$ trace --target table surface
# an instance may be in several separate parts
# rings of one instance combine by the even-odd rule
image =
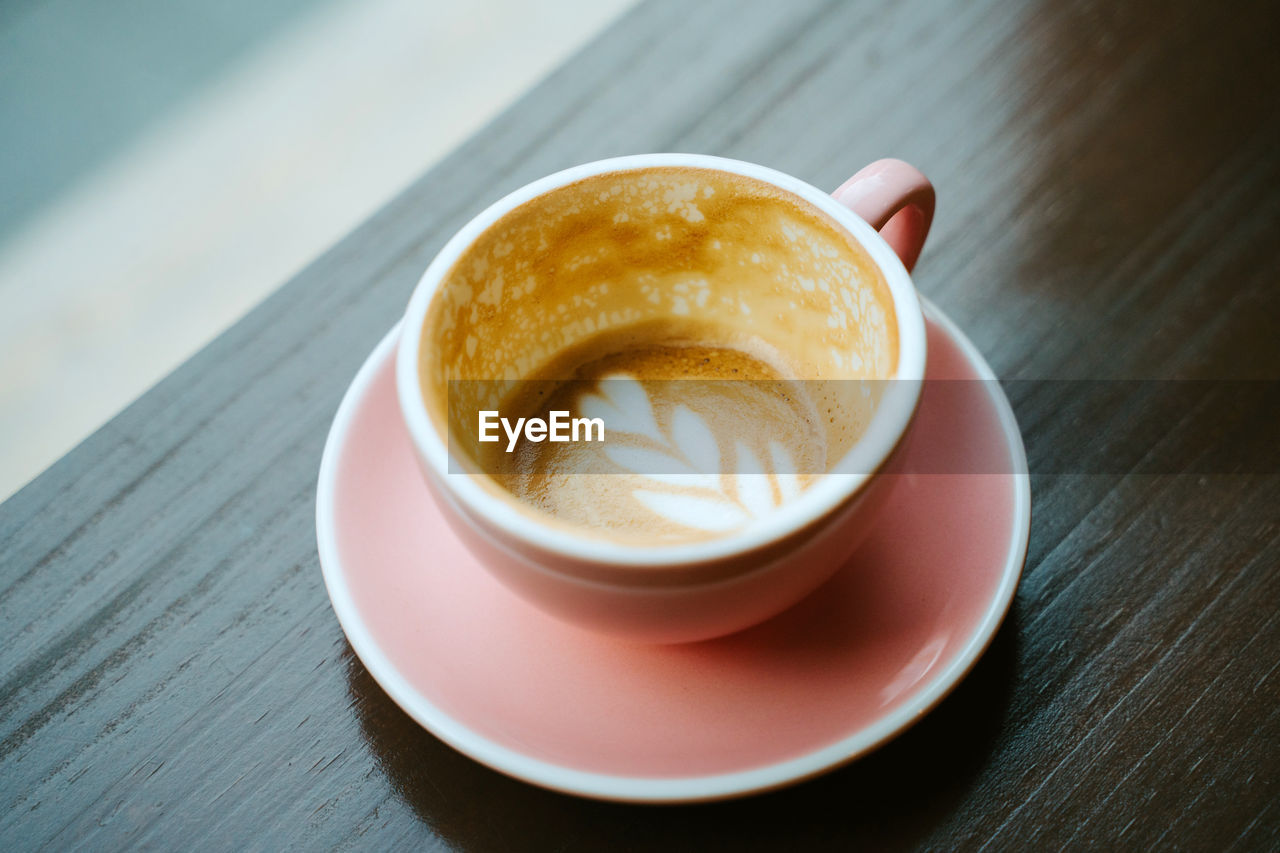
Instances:
[[[1275,463],[1276,412],[1232,405],[1241,389],[1275,389],[1280,373],[1280,115],[1277,12],[1265,2],[1244,4],[1039,2],[944,4],[661,0],[639,6],[368,222],[0,508],[0,848],[405,847],[489,849],[736,846],[1023,847],[1044,845],[1272,849],[1280,842],[1280,480]],[[342,393],[367,353],[396,319],[420,273],[451,232],[500,195],[547,172],[605,156],[663,149],[714,153],[764,163],[830,189],[873,158],[898,155],[929,174],[939,190],[939,213],[915,283],[966,329],[1008,385],[1032,459],[1031,550],[1011,614],[975,672],[923,722],[877,753],[817,780],[756,798],[684,808],[597,803],[540,790],[483,768],[422,731],[381,692],[349,648],[323,591],[314,538],[314,488],[323,439]],[[1160,408],[1160,387],[1202,389],[1195,403]],[[1110,437],[1147,422],[1139,453],[1117,451]]]

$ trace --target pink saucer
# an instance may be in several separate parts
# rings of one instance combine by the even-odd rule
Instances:
[[[681,646],[646,646],[608,639],[559,623],[517,598],[477,564],[441,519],[424,484],[398,410],[393,367],[395,328],[366,361],[341,403],[321,462],[317,512],[319,551],[327,590],[348,640],[375,679],[411,717],[454,748],[499,771],[549,788],[605,799],[666,802],[716,799],[773,788],[828,770],[877,747],[908,727],[952,690],[984,651],[1009,607],[1026,554],[1031,500],[1024,451],[1013,413],[997,384],[962,408],[926,386],[910,453],[929,453],[931,470],[961,470],[974,457],[1010,464],[967,468],[1015,473],[903,475],[878,528],[845,569],[801,604],[765,624],[726,638]],[[939,310],[926,303],[930,379],[994,378],[981,355]]]

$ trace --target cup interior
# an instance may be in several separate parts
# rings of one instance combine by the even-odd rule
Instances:
[[[701,164],[716,158],[686,158],[676,162],[650,160],[533,186],[480,216],[429,269],[409,313],[411,347],[413,391],[435,435],[463,469],[476,473],[485,468],[473,418],[477,410],[495,410],[516,382],[553,378],[564,353],[591,347],[594,341],[667,337],[715,342],[755,354],[789,380],[804,380],[814,399],[828,452],[823,474],[853,473],[848,459],[874,432],[879,434],[870,457],[887,456],[913,409],[878,431],[871,429],[884,380],[923,375],[923,326],[906,271],[870,228],[824,194],[788,178],[803,191],[730,168]],[[494,479],[480,474],[471,485],[529,515]],[[829,505],[833,489],[857,487],[848,482],[826,488]],[[856,473],[875,469],[863,460]]]
[[[552,374],[563,353],[589,347],[592,340],[663,336],[691,340],[710,339],[761,355],[793,380],[887,379],[895,371],[898,344],[892,298],[884,277],[865,250],[828,216],[803,200],[762,181],[706,168],[656,167],[606,173],[556,188],[522,204],[488,227],[447,272],[425,318],[419,358],[423,394],[436,427],[465,439],[451,444],[478,465],[479,451],[472,415],[476,409],[496,409],[513,381],[569,378]],[[823,422],[836,459],[851,447],[865,421],[860,397],[835,393]],[[449,380],[483,380],[456,385],[451,407]]]

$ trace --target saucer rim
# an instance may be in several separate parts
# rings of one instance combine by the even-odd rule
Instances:
[[[998,587],[977,627],[955,658],[910,699],[875,721],[834,742],[793,757],[745,770],[676,778],[615,775],[574,769],[526,755],[478,734],[431,702],[398,671],[366,626],[345,577],[337,545],[335,496],[338,467],[354,418],[385,359],[394,357],[401,325],[398,321],[369,354],[344,394],[325,442],[317,483],[316,516],[318,553],[325,587],[341,627],[356,654],[377,683],[412,719],[451,747],[498,772],[546,788],[574,795],[621,802],[678,803],[714,801],[778,789],[825,773],[870,753],[902,733],[933,709],[968,675],[990,644],[1009,611],[1025,563],[1030,533],[1030,483],[1024,444],[1012,408],[988,363],[971,341],[942,310],[921,295],[925,321],[933,320],[956,342],[981,379],[986,380],[1013,460],[1013,533]]]

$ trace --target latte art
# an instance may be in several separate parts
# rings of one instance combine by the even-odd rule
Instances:
[[[576,366],[562,384],[536,382],[518,386],[503,408],[522,417],[543,417],[558,410],[606,424],[606,442],[524,442],[512,454],[496,453],[487,461],[501,486],[524,502],[567,523],[609,531],[614,536],[641,541],[686,541],[738,530],[799,495],[825,464],[825,439],[816,410],[799,383],[788,382],[766,361],[740,350],[697,343],[665,342],[616,351]],[[591,349],[608,351],[606,344],[596,343]]]

